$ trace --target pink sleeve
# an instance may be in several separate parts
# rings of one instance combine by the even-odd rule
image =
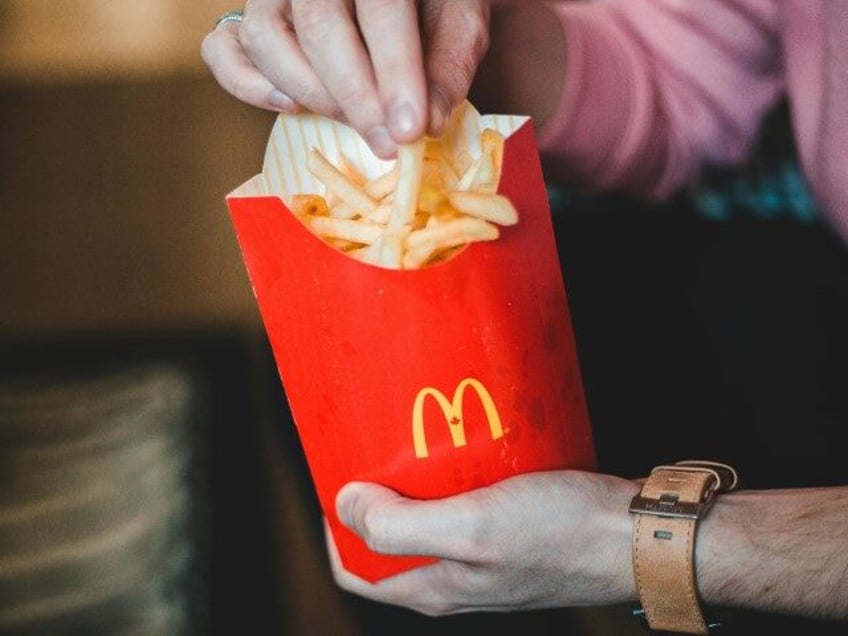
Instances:
[[[564,90],[558,112],[539,133],[540,148],[553,168],[553,174],[593,189],[619,189],[659,198],[672,194],[694,176],[702,163],[727,163],[743,159],[756,133],[762,116],[783,90],[779,35],[780,15],[776,0],[600,0],[596,2],[561,2],[557,9],[566,34],[568,57]]]

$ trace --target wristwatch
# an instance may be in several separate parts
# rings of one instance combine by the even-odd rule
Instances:
[[[632,499],[629,511],[634,514],[633,547],[633,567],[637,591],[645,618],[651,630],[677,633],[706,635],[710,633],[710,627],[702,612],[694,566],[694,549],[698,522],[708,513],[716,494],[727,492],[735,488],[738,481],[737,473],[731,466],[715,462],[688,460],[654,468],[644,483],[640,493]]]

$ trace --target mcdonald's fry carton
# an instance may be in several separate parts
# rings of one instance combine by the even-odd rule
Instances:
[[[392,165],[377,160],[353,130],[314,115],[281,116],[273,128],[261,173],[227,196],[231,218],[320,502],[345,569],[371,582],[433,561],[417,555],[398,557],[374,553],[338,520],[333,502],[341,486],[352,480],[376,481],[412,498],[438,498],[482,487],[522,473],[568,468],[594,470],[594,447],[550,213],[531,121],[519,116],[480,116],[468,103],[457,112],[445,137],[470,155],[480,152],[481,129],[493,128],[505,136],[498,193],[510,199],[518,213],[518,223],[502,229],[496,240],[471,244],[443,262],[416,270],[389,269],[356,260],[316,236],[291,210],[296,194],[323,192],[323,185],[305,168],[311,148],[318,148],[332,162],[353,162],[360,173],[372,179]]]

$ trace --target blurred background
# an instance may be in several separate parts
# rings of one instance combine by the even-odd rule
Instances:
[[[530,634],[641,634],[626,608],[429,619],[351,598],[330,581],[317,505],[224,204],[226,194],[258,171],[274,115],[241,104],[217,87],[199,58],[200,41],[219,15],[234,6],[218,0],[0,0],[0,551],[0,634],[295,634],[462,633],[482,629],[521,629]],[[593,197],[551,184],[552,210],[602,469],[636,478],[656,464],[696,455],[735,463],[749,487],[845,483],[844,461],[835,461],[829,435],[844,418],[848,264],[844,246],[817,221],[804,195],[768,179],[783,168],[790,137],[784,108],[771,120],[750,166],[708,174],[699,188],[663,205],[647,205],[619,196]]]
[[[214,85],[199,58],[199,43],[217,16],[231,5],[219,1],[155,0],[150,2],[66,0],[60,2],[4,0],[0,4],[0,80],[2,84],[2,197],[3,215],[2,322],[5,333],[53,333],[82,330],[157,328],[187,326],[254,328],[256,315],[222,201],[226,193],[261,169],[261,156],[272,115],[242,106]]]
[[[329,581],[318,517],[269,354],[224,201],[225,194],[259,171],[273,115],[241,105],[217,87],[199,57],[200,41],[231,2],[181,0],[0,0],[0,381],[0,634],[344,633],[344,606]]]

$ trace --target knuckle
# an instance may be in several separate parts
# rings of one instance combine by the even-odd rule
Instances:
[[[362,536],[368,547],[377,552],[387,553],[391,550],[392,542],[386,518],[379,510],[367,510],[363,516],[362,521]]]
[[[307,2],[295,3],[293,7],[293,19],[295,28],[299,35],[306,37],[319,37],[326,32],[328,22],[327,17],[329,8],[324,0],[312,0]]]
[[[485,568],[480,567],[465,566],[456,569],[452,581],[454,594],[458,596],[471,597],[477,596],[481,590],[491,589],[493,583],[491,575]]]
[[[483,520],[477,519],[468,521],[468,525],[466,538],[468,551],[475,561],[482,561],[489,557],[493,552],[497,550],[497,545],[492,539],[492,534],[490,525]]]
[[[290,78],[285,87],[288,95],[296,102],[302,105],[310,111],[317,114],[337,119],[339,111],[337,106],[328,95],[322,86],[304,79],[300,80]]]
[[[202,60],[209,66],[220,64],[222,60],[226,60],[228,57],[227,34],[223,33],[221,29],[216,29],[205,35],[201,42],[200,51]]]
[[[488,49],[490,43],[489,28],[489,6],[487,2],[470,2],[466,0],[454,0],[447,2],[435,3],[424,7],[424,21],[430,23],[449,23],[451,27],[451,33],[462,34],[462,38],[456,38],[459,45],[472,54],[479,61]]]
[[[484,4],[470,2],[463,0],[441,5],[438,11],[428,19],[432,22],[450,26],[432,43],[431,58],[438,61],[433,71],[450,101],[454,103],[465,95],[474,78],[479,63],[485,55],[490,45],[488,10]]]
[[[373,21],[378,21],[393,22],[395,17],[401,8],[408,9],[415,9],[416,4],[415,0],[372,0],[367,3],[357,3],[356,8],[357,13],[360,18],[366,18]]]
[[[497,535],[497,521],[490,512],[490,508],[483,502],[471,500],[475,502],[473,507],[463,521],[464,531],[462,537],[464,544],[463,549],[471,561],[478,563],[484,563],[496,560],[499,552],[502,548]],[[471,572],[464,571],[466,578]]]
[[[358,83],[352,83],[340,86],[333,94],[339,107],[332,116],[338,119],[344,118],[355,128],[363,134],[383,121],[383,113],[375,91],[369,86]]]
[[[248,14],[239,25],[238,36],[239,41],[243,49],[248,53],[252,53],[263,48],[268,36],[267,26],[265,21],[255,18],[251,18]]]
[[[468,58],[452,52],[444,56],[441,60],[441,65],[440,72],[442,79],[442,87],[448,97],[452,102],[456,102],[459,96],[464,95],[471,84],[475,73],[476,65]]]
[[[289,90],[290,96],[296,101],[305,105],[316,112],[320,112],[320,109],[315,106],[322,101],[321,91],[307,81],[295,81]]]
[[[211,65],[214,58],[214,32],[206,35],[201,42],[200,52],[201,58],[207,66]]]
[[[347,105],[355,105],[364,111],[370,111],[372,103],[375,103],[375,94],[371,87],[361,82],[349,81],[339,85],[337,94],[340,102]]]
[[[479,61],[485,55],[490,43],[488,21],[481,10],[470,8],[462,13],[464,24],[464,30],[467,35],[467,43],[470,53]]]

